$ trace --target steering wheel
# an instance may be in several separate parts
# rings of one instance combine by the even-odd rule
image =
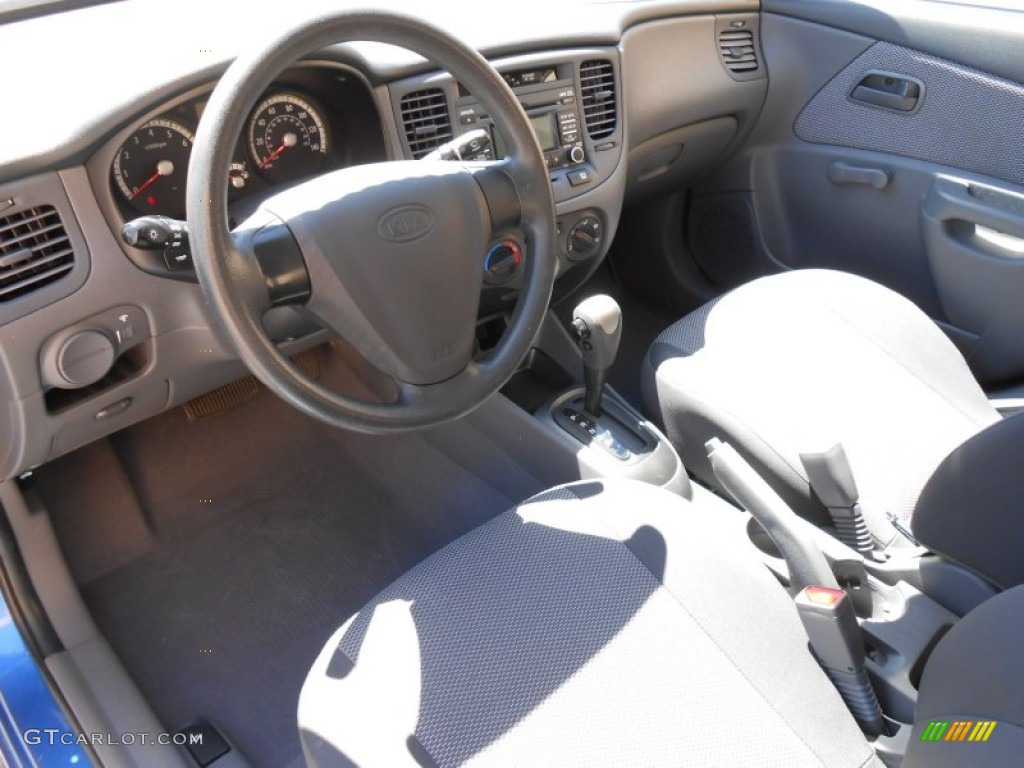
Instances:
[[[554,204],[545,161],[522,107],[502,78],[481,55],[440,29],[416,19],[384,11],[328,12],[302,22],[259,49],[238,57],[221,78],[205,108],[196,136],[188,172],[187,217],[194,264],[211,316],[249,370],[274,393],[303,412],[335,426],[370,433],[407,431],[450,421],[472,410],[507,381],[532,345],[549,304],[556,268]],[[258,98],[286,66],[331,43],[372,40],[408,48],[443,68],[478,98],[503,131],[508,155],[498,162],[467,164],[448,161],[386,162],[333,171],[287,189],[262,202],[258,211],[232,232],[228,226],[226,181],[236,141]],[[307,377],[269,338],[260,320],[268,309],[282,304],[301,305],[321,324],[344,338],[397,385],[395,402],[374,403],[347,397]],[[485,252],[498,230],[516,224],[525,235],[525,273],[522,288],[506,330],[495,349],[482,361],[472,359]]]

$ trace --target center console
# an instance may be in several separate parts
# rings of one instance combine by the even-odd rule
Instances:
[[[581,186],[593,180],[585,167],[587,155],[582,136],[583,124],[580,112],[580,98],[577,92],[569,65],[563,64],[503,72],[503,77],[516,94],[525,111],[544,154],[548,168],[557,179],[568,181],[571,186]],[[460,85],[456,84],[457,97],[455,108],[460,130],[476,127],[485,130],[491,138],[490,146],[481,145],[469,159],[486,160],[501,158],[505,153],[505,146],[500,129],[495,126],[480,103]]]
[[[550,312],[539,332],[535,347],[501,393],[467,418],[548,486],[591,477],[630,477],[666,487],[682,495],[690,495],[690,482],[674,448],[653,424],[602,381],[616,351],[602,359],[597,347],[608,338],[595,327],[569,329]],[[627,139],[621,95],[620,54],[616,47],[591,47],[513,56],[491,61],[524,109],[545,158],[555,204],[559,279],[573,272],[563,283],[576,286],[597,267],[612,243],[625,194],[626,174],[623,152]],[[428,72],[392,82],[377,92],[393,120],[393,153],[407,159],[453,159],[472,163],[500,160],[507,150],[501,130],[476,95],[445,72]],[[507,314],[521,284],[532,250],[518,226],[495,232],[493,240],[480,255],[483,283],[477,355],[484,359],[506,328]]]
[[[578,479],[624,477],[658,485],[689,499],[692,489],[683,464],[669,440],[632,405],[611,388],[585,374],[589,351],[580,349],[585,341],[576,336],[551,312],[541,327],[535,347],[501,391],[503,397],[493,398],[466,419],[479,420],[491,439],[500,443],[503,450],[533,470],[544,485],[555,485]],[[503,331],[507,320],[502,314],[479,325],[478,338],[483,356]],[[591,346],[600,346],[598,335],[591,331]]]
[[[576,283],[596,268],[607,252],[618,223],[625,192],[626,171],[622,156],[626,136],[620,92],[619,53],[615,48],[591,48],[510,57],[492,62],[523,106],[545,158],[556,205],[558,276],[573,272]],[[446,73],[426,73],[390,83],[382,94],[394,120],[394,147],[404,159],[444,158],[483,162],[502,159],[506,149],[502,131],[475,95]],[[499,232],[480,257],[485,283],[481,306],[484,314],[505,309],[521,285],[531,250],[520,229],[511,227]]]

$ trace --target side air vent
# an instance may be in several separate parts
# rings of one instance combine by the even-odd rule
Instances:
[[[611,62],[607,60],[589,60],[581,63],[580,72],[581,96],[584,114],[584,120],[590,138],[594,140],[605,138],[613,134],[617,126],[614,70]]]
[[[408,145],[414,159],[419,159],[453,137],[447,99],[444,92],[439,87],[412,92],[402,97],[400,103],[401,116]]]
[[[67,233],[56,208],[50,205],[41,205],[0,217],[0,302],[8,302],[55,282],[68,274],[74,266],[74,253]]]
[[[733,78],[739,80],[752,79],[757,76],[760,68],[754,30],[748,25],[741,26],[728,26],[718,30],[718,46],[720,58],[723,65]]]

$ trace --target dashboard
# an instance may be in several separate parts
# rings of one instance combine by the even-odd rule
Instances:
[[[288,69],[267,88],[249,114],[237,142],[230,171],[225,183],[229,196],[229,218],[234,222],[245,220],[265,198],[287,187],[323,173],[362,164],[389,160],[384,132],[371,89],[357,69],[332,61],[304,61]],[[128,222],[149,216],[160,216],[175,220],[184,220],[187,174],[195,133],[215,82],[209,82],[152,107],[104,142],[87,165],[101,204],[111,226],[119,233]],[[192,282],[196,281],[189,253],[135,248],[122,242],[126,257],[139,268],[151,274]]]
[[[226,9],[186,2],[164,29],[165,49],[142,67],[126,65],[117,49],[117,30],[148,23],[147,4],[123,1],[0,26],[0,59],[12,72],[35,68],[36,78],[13,78],[7,96],[36,119],[14,123],[0,149],[0,433],[0,479],[9,478],[101,437],[229,383],[247,372],[210,319],[190,261],[170,247],[151,248],[125,241],[124,228],[141,217],[183,218],[187,172],[197,126],[216,82],[239,48],[259,39],[254,15],[244,15],[223,26],[206,17]],[[648,2],[575,3],[547,10],[574,23],[544,27],[523,14],[505,25],[483,25],[460,12],[435,20],[481,49],[503,76],[526,111],[546,158],[556,205],[559,265],[556,295],[565,295],[597,268],[610,248],[625,204],[689,184],[720,161],[750,132],[767,90],[766,72],[736,79],[719,53],[722,29],[748,30],[757,57],[757,4],[751,0],[655,0]],[[230,220],[243,221],[273,194],[315,176],[368,163],[418,159],[455,143],[466,161],[486,162],[502,155],[501,131],[460,83],[416,55],[387,46],[353,43],[328,47],[285,70],[251,106],[226,179]],[[511,309],[529,256],[529,244],[515,225],[508,225],[479,256],[481,323]],[[294,307],[277,307],[264,317],[264,327],[289,355],[332,338]]]
[[[228,180],[229,199],[233,204],[318,174],[357,164],[387,160],[380,122],[368,89],[356,73],[335,63],[304,63],[287,71],[268,88],[246,120],[246,127],[237,144]],[[160,215],[183,220],[187,171],[196,131],[213,83],[149,110],[146,115],[120,132],[100,152],[105,156],[116,145],[110,165],[110,182],[118,210],[126,219],[141,215]]]

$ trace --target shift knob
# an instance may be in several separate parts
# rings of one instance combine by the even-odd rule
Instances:
[[[601,416],[601,399],[608,372],[615,360],[621,338],[622,328],[622,312],[614,299],[606,295],[595,295],[585,300],[574,309],[572,326],[578,338],[583,359],[586,385],[585,409],[595,416]]]

